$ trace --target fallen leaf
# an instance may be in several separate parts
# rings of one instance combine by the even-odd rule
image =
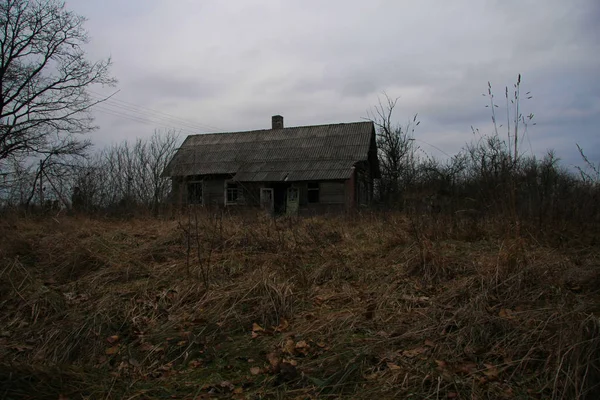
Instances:
[[[117,353],[119,349],[119,345],[108,348],[105,350],[105,354],[109,355],[113,355]]]
[[[273,353],[268,353],[266,357],[272,367],[275,367],[279,365],[279,360],[276,353],[272,352]]]
[[[256,323],[253,323],[252,328],[252,332],[262,332],[265,330],[261,326]]]
[[[364,378],[367,380],[374,380],[378,378],[379,378],[379,373],[375,372],[367,375],[364,375]]]
[[[261,373],[261,368],[257,367],[254,367],[250,368],[250,373],[253,375],[257,375]]]
[[[109,337],[108,336],[107,341],[108,343],[113,344],[119,341],[120,337],[117,335],[113,335]]]
[[[435,347],[435,343],[433,341],[429,340],[425,340],[424,345],[430,347]]]
[[[152,344],[145,342],[140,345],[140,350],[145,351],[150,351],[154,349],[154,346]]]
[[[436,364],[437,364],[438,368],[442,369],[447,367],[447,363],[445,361],[439,360],[435,360]]]
[[[425,296],[419,296],[421,297],[414,296],[404,295],[400,297],[405,301],[416,302],[429,302],[430,298]]]
[[[402,352],[402,355],[409,358],[413,358],[427,351],[427,349],[422,347],[418,347],[410,350],[406,350]]]
[[[514,317],[514,313],[512,310],[508,309],[501,309],[498,315],[499,315],[499,317],[506,319],[513,319]]]
[[[303,340],[296,343],[295,348],[296,352],[303,355],[307,355],[310,348],[310,345],[305,341]]]
[[[296,345],[293,339],[291,338],[287,338],[285,342],[283,347],[283,351],[291,355],[293,355],[296,348]]]
[[[276,332],[283,332],[288,329],[289,325],[289,323],[287,319],[283,318],[281,318],[280,323],[274,330]]]
[[[457,371],[460,372],[462,372],[468,374],[473,374],[477,369],[477,365],[473,363],[465,363],[467,364],[463,364],[457,367]]]
[[[482,371],[485,376],[490,380],[494,380],[498,379],[499,375],[499,371],[494,365],[490,364],[485,364],[483,365],[487,368],[483,371]]]
[[[389,362],[388,361],[387,366],[390,370],[400,370],[401,368],[401,367],[393,363]]]
[[[227,381],[222,381],[220,384],[221,387],[226,388],[232,391],[236,388],[234,386],[231,382]]]
[[[242,394],[243,392],[243,388],[239,387],[237,388],[235,388],[233,392],[233,393],[238,394]]]

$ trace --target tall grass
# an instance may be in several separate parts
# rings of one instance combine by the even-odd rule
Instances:
[[[0,391],[6,398],[191,398],[205,396],[264,398],[282,397],[423,398],[528,398],[585,399],[598,397],[598,363],[600,339],[597,316],[600,251],[579,238],[566,236],[560,245],[551,237],[530,235],[526,224],[518,238],[506,234],[502,220],[493,217],[476,219],[438,215],[407,216],[397,213],[374,213],[344,217],[275,220],[258,215],[224,216],[197,213],[177,220],[133,219],[122,221],[77,217],[4,219],[0,225],[0,361]]]

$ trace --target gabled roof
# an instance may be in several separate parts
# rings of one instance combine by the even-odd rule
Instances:
[[[374,127],[372,121],[351,123],[295,127],[241,132],[192,135],[188,136],[163,173],[163,176],[179,176],[225,174],[231,174],[236,181],[293,181],[335,179],[348,179],[351,175],[353,166],[360,161],[368,161],[375,150]]]

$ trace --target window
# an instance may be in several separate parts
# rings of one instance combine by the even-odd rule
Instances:
[[[319,201],[319,183],[317,182],[309,182],[308,185],[308,202],[311,203],[318,203]]]
[[[227,204],[235,204],[238,202],[239,194],[239,189],[237,184],[235,183],[227,183],[226,190],[226,200]]]
[[[297,202],[298,200],[298,194],[299,192],[298,188],[294,187],[290,187],[288,190],[288,202]]]
[[[203,204],[203,182],[189,182],[187,188],[188,204]]]

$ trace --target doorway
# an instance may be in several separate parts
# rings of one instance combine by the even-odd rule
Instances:
[[[260,200],[261,208],[265,210],[270,215],[272,215],[274,210],[274,192],[272,188],[261,188],[260,191]]]
[[[286,195],[287,189],[290,185],[287,183],[273,183],[274,195],[274,211],[276,215],[280,215],[286,213]]]

